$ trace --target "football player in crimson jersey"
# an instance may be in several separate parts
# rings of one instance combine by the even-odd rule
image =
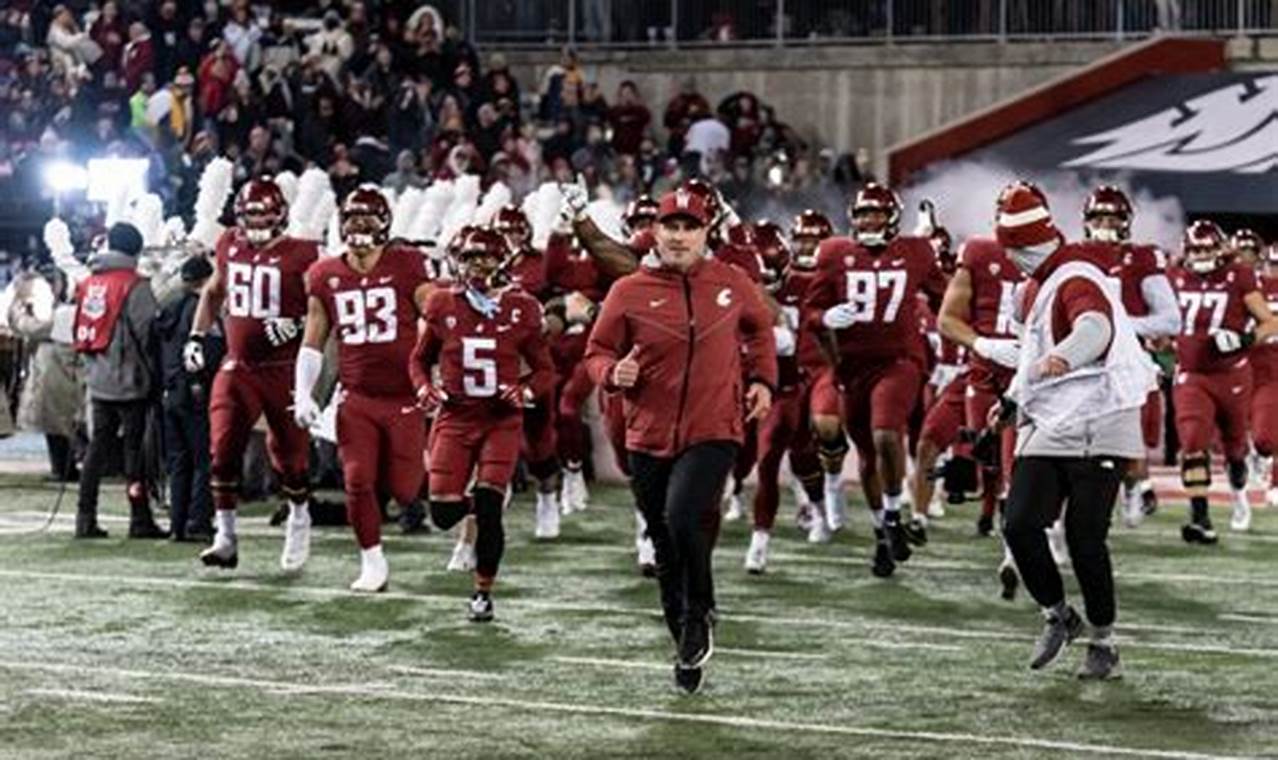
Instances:
[[[1167,261],[1164,254],[1154,246],[1135,244],[1130,241],[1134,209],[1125,193],[1117,187],[1104,185],[1092,191],[1084,205],[1084,228],[1087,239],[1116,244],[1120,258],[1119,274],[1123,302],[1137,334],[1148,347],[1164,343],[1180,331],[1180,312],[1175,293],[1166,274]],[[1157,497],[1149,477],[1147,459],[1131,460],[1125,479],[1124,521],[1130,528],[1138,524],[1144,514],[1151,514],[1157,509]],[[1154,390],[1150,395],[1142,414],[1142,430],[1147,448],[1157,448],[1161,443],[1161,426],[1163,414],[1162,390]]]
[[[1253,230],[1246,228],[1240,228],[1231,235],[1229,243],[1229,250],[1233,260],[1250,267],[1257,267],[1263,263],[1265,248],[1263,239]]]
[[[900,514],[906,463],[905,429],[923,385],[927,343],[918,331],[917,302],[920,290],[936,309],[947,284],[928,239],[898,236],[902,205],[894,190],[870,182],[857,193],[849,210],[852,224],[852,236],[827,240],[820,246],[816,274],[805,301],[809,329],[829,335],[837,349],[836,368],[843,390],[845,421],[860,458],[863,488],[876,525],[877,548],[872,570],[879,577],[891,576],[896,564],[911,556]]]
[[[494,232],[477,229],[462,242],[458,253],[460,282],[433,294],[426,308],[426,327],[413,353],[410,369],[420,405],[439,408],[430,437],[430,495],[432,520],[446,530],[473,511],[477,528],[475,588],[468,607],[471,621],[489,622],[493,616],[492,591],[504,547],[503,502],[519,456],[525,409],[534,399],[544,397],[552,391],[554,369],[544,335],[541,303],[519,288],[495,286],[494,279],[503,258],[503,244]],[[525,380],[521,378],[523,363],[532,370]],[[474,486],[469,500],[465,493],[473,478]]]
[[[780,498],[779,475],[782,457],[789,452],[791,473],[803,485],[794,492],[800,499],[801,517],[811,521],[812,503],[820,503],[822,498],[822,474],[811,435],[807,401],[810,388],[810,367],[820,368],[824,362],[816,337],[800,328],[800,311],[807,288],[812,279],[815,262],[811,254],[799,259],[792,257],[781,228],[772,222],[762,221],[753,225],[768,290],[781,308],[774,331],[778,361],[778,385],[772,408],[758,427],[758,482],[753,505],[754,526],[750,545],[745,558],[745,569],[752,574],[761,574],[767,569],[769,537],[774,526]]]
[[[337,411],[336,429],[345,485],[347,514],[360,549],[361,571],[350,589],[360,592],[379,592],[387,588],[389,572],[381,541],[378,493],[387,493],[405,509],[417,500],[424,475],[425,420],[408,373],[409,361],[417,336],[417,325],[431,291],[422,250],[389,240],[391,217],[389,205],[376,186],[360,186],[343,200],[339,220],[345,254],[319,261],[307,273],[308,309],[302,348],[298,354],[294,375],[295,418],[300,427],[309,427],[321,413],[313,394],[323,363],[323,348],[331,332],[336,335],[338,376],[344,394]]]
[[[1233,499],[1231,529],[1242,531],[1250,527],[1251,513],[1246,493],[1248,440],[1253,379],[1247,348],[1254,342],[1263,342],[1278,333],[1278,320],[1273,316],[1251,268],[1238,263],[1222,263],[1228,241],[1215,223],[1199,220],[1188,226],[1183,237],[1184,267],[1170,272],[1182,310],[1183,328],[1176,340],[1177,368],[1174,389],[1176,424],[1182,451],[1182,480],[1191,497],[1191,521],[1182,530],[1183,539],[1191,543],[1215,544],[1217,537],[1208,515],[1207,491],[1211,477],[1209,450],[1218,431],[1224,451]],[[1248,320],[1256,320],[1255,330],[1248,330]]]
[[[1270,507],[1278,507],[1278,431],[1278,344],[1264,343],[1254,347],[1251,353],[1253,368],[1253,399],[1252,406],[1254,446],[1261,457],[1270,458],[1270,473],[1267,503]],[[1278,314],[1278,242],[1269,246],[1265,254],[1263,274],[1259,278],[1261,291],[1265,298],[1272,313]]]
[[[272,466],[280,473],[282,489],[290,505],[280,566],[289,571],[300,569],[309,555],[308,471],[309,441],[307,432],[296,427],[290,418],[290,379],[306,310],[304,274],[319,255],[318,243],[285,236],[288,213],[285,197],[273,180],[261,177],[244,184],[235,201],[237,226],[226,231],[216,243],[216,269],[202,292],[184,354],[187,371],[197,374],[205,369],[204,336],[221,314],[228,352],[213,381],[210,399],[211,488],[216,512],[216,533],[213,544],[199,556],[206,566],[233,568],[237,566],[236,512],[243,455],[256,420],[264,414],[268,427],[267,447]]]

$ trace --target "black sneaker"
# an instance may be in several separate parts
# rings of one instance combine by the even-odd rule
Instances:
[[[83,525],[78,525],[73,536],[77,539],[103,539],[108,538],[108,532],[102,528],[95,522]]]
[[[133,539],[168,539],[169,533],[161,528],[152,521],[131,524],[128,531],[128,538]]]
[[[682,628],[678,649],[678,659],[679,665],[686,669],[699,669],[710,659],[713,653],[713,627],[704,615],[690,615],[685,616]]]
[[[692,668],[686,668],[676,662],[674,669],[674,678],[676,686],[686,694],[695,694],[699,689],[702,683],[702,677],[703,673],[702,668],[698,667]]]
[[[1019,576],[1014,566],[1010,562],[1002,565],[999,570],[999,579],[1002,586],[1001,597],[1005,600],[1010,601],[1014,600],[1019,583]]]
[[[904,527],[904,534],[909,543],[919,546],[926,545],[928,540],[926,528],[923,518],[915,516]]]
[[[884,531],[893,559],[897,563],[904,563],[911,557],[912,553],[904,526],[901,521],[899,513],[884,512]]]
[[[1218,537],[1209,520],[1204,523],[1192,522],[1182,527],[1182,537],[1185,542],[1192,544],[1196,543],[1206,545],[1212,545],[1218,543]]]
[[[893,575],[895,568],[895,564],[891,547],[882,529],[875,529],[876,541],[875,552],[871,568],[872,574],[880,578],[887,578]]]
[[[480,591],[476,591],[469,600],[468,607],[468,619],[472,622],[480,623],[493,621],[494,615],[494,608],[490,592]]]
[[[1107,680],[1122,678],[1121,665],[1118,650],[1115,645],[1104,645],[1093,643],[1089,643],[1086,654],[1077,673],[1077,677],[1082,680]]]
[[[1067,605],[1063,615],[1049,615],[1045,622],[1043,631],[1035,644],[1029,667],[1035,670],[1041,669],[1052,662],[1060,653],[1065,646],[1080,635],[1084,626],[1083,621],[1073,607]]]
[[[992,515],[981,514],[978,519],[976,526],[976,534],[980,537],[988,537],[993,534],[994,526]]]
[[[1149,489],[1141,494],[1142,510],[1143,515],[1148,516],[1154,515],[1157,511],[1159,506],[1157,494],[1153,489]]]
[[[426,510],[420,501],[414,501],[404,507],[398,518],[398,523],[401,533],[405,535],[419,534],[426,535],[431,533],[431,529],[426,520]]]

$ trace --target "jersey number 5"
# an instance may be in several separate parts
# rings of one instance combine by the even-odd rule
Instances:
[[[334,299],[342,342],[350,345],[389,343],[397,339],[396,296],[394,288],[382,287],[365,290],[352,290],[335,293]]]
[[[227,311],[231,316],[258,319],[279,317],[280,305],[281,276],[278,268],[230,262],[227,265]]]
[[[495,338],[463,337],[462,341],[463,365],[463,389],[467,396],[477,398],[493,397],[497,391],[497,366],[495,357],[481,354],[495,351],[497,343]]]
[[[856,308],[854,322],[875,322],[877,317],[880,290],[888,290],[887,303],[880,320],[884,324],[895,322],[898,313],[903,301],[907,280],[907,272],[900,270],[885,270],[883,271],[855,271],[847,272],[847,302]]]

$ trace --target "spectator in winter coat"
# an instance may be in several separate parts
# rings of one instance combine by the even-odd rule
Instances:
[[[98,17],[89,28],[89,37],[97,44],[101,51],[101,55],[94,67],[99,74],[109,70],[119,70],[126,41],[127,27],[119,12],[118,4],[112,0],[108,0],[102,7]]]
[[[608,110],[607,121],[612,130],[612,147],[618,154],[633,156],[638,155],[641,142],[651,122],[651,114],[641,100],[635,83],[628,80],[622,82],[618,89],[617,102]]]
[[[140,22],[135,22],[129,26],[129,41],[122,52],[122,65],[125,87],[131,93],[139,88],[143,75],[152,73],[155,68],[155,60],[154,47],[151,35],[146,26]]]
[[[229,47],[232,54],[240,66],[252,69],[256,67],[260,52],[258,44],[262,36],[262,30],[251,17],[247,4],[236,4],[232,9],[230,18],[222,29],[222,38]]]

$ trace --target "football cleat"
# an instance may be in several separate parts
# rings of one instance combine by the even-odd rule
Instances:
[[[807,531],[807,542],[813,544],[821,544],[830,542],[832,534],[821,505],[813,505],[811,513],[811,517]]]
[[[476,561],[475,544],[459,539],[455,544],[446,569],[450,572],[460,572],[464,573],[474,571]]]
[[[998,573],[999,579],[1002,587],[1001,594],[1001,598],[1008,601],[1014,600],[1019,583],[1019,575],[1013,563],[1006,557],[1001,564]]]
[[[589,494],[583,472],[579,469],[564,468],[561,499],[563,515],[586,510],[588,506]]]
[[[827,485],[824,492],[824,503],[826,520],[830,532],[837,532],[843,529],[847,523],[847,511],[846,496],[841,483],[836,486]]]
[[[744,510],[742,502],[738,494],[734,493],[727,496],[724,500],[727,506],[723,519],[728,522],[733,522],[741,520],[744,515]]]
[[[285,524],[285,539],[280,561],[281,569],[290,572],[300,570],[309,558],[312,520],[305,504],[300,506],[292,508]]]
[[[1249,530],[1252,520],[1252,510],[1245,491],[1236,491],[1232,493],[1233,499],[1232,511],[1230,525],[1231,530],[1238,532],[1245,532]]]
[[[534,534],[535,538],[543,540],[549,540],[558,538],[560,534],[560,511],[556,499],[556,494],[538,492],[536,496],[536,518]]]
[[[678,649],[678,661],[681,666],[687,669],[700,668],[712,657],[714,648],[713,643],[713,627],[707,615],[699,615],[688,614],[683,622]]]
[[[1202,523],[1191,522],[1182,527],[1182,537],[1184,541],[1191,544],[1196,543],[1206,545],[1212,545],[1217,543],[1218,537],[1209,521]]]
[[[1054,661],[1066,645],[1073,641],[1083,630],[1085,623],[1072,606],[1066,605],[1063,616],[1050,612],[1045,622],[1043,630],[1035,644],[1029,667],[1035,670],[1041,669]]]
[[[701,667],[691,668],[685,668],[680,664],[676,663],[674,667],[674,678],[676,687],[685,693],[690,695],[695,693],[701,688],[703,672]]]
[[[928,518],[943,518],[946,512],[941,491],[939,489],[934,492],[933,496],[928,505],[926,514]]]
[[[1125,527],[1134,529],[1142,523],[1144,517],[1143,502],[1143,494],[1136,489],[1131,489],[1131,491],[1125,494],[1123,501],[1123,522]]]
[[[755,529],[752,533],[750,545],[745,556],[744,565],[747,572],[752,575],[761,575],[766,571],[770,535],[767,531]]]
[[[397,521],[402,534],[406,535],[421,534],[425,535],[431,533],[430,523],[426,519],[426,509],[419,499],[412,502],[403,506]]]
[[[907,523],[903,527],[905,538],[912,544],[919,546],[927,545],[928,540],[926,518],[921,516],[915,516]]]
[[[475,591],[471,597],[467,606],[469,621],[477,623],[490,622],[494,619],[494,608],[490,592],[482,591]]]
[[[1121,678],[1122,674],[1118,650],[1115,645],[1089,643],[1086,654],[1077,673],[1077,677],[1082,680],[1109,680]]]
[[[1145,516],[1152,516],[1157,512],[1159,505],[1158,498],[1156,493],[1152,488],[1145,491],[1141,494],[1142,511]]]
[[[802,531],[807,531],[811,529],[814,518],[814,508],[812,504],[808,502],[798,502],[795,517],[796,526]]]
[[[388,587],[389,567],[380,544],[371,548],[361,550],[360,554],[361,566],[360,576],[350,585],[350,590],[359,593],[379,593],[385,591]]]
[[[994,530],[993,515],[981,514],[978,518],[976,525],[976,535],[980,537],[988,537],[992,535]]]
[[[871,570],[873,575],[880,578],[887,578],[892,576],[895,569],[895,562],[892,555],[892,549],[882,529],[875,529],[876,540],[875,553],[872,561]]]
[[[884,524],[884,532],[892,553],[892,557],[896,563],[905,563],[912,555],[912,550],[909,545],[905,528],[901,521],[899,512],[885,512],[883,520]]]
[[[233,569],[237,567],[238,563],[237,543],[235,538],[222,531],[218,531],[215,535],[213,544],[199,554],[199,559],[205,567],[215,567],[223,569]]]

